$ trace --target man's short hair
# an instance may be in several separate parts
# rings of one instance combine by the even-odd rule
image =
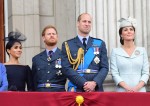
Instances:
[[[88,13],[83,13],[79,15],[77,21],[79,22],[81,19],[82,15],[86,14],[91,15]]]
[[[49,25],[45,27],[42,32],[42,36],[46,35],[45,34],[45,32],[46,30],[51,28],[55,30],[57,35],[57,30],[54,26],[50,25]]]

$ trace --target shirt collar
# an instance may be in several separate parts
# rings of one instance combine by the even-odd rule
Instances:
[[[57,47],[54,48],[50,51],[53,51],[55,54],[55,52],[57,48]],[[48,52],[51,50],[46,49],[47,56],[48,56]]]
[[[86,38],[87,40],[86,41],[86,45],[89,38],[89,35],[85,37],[79,35],[79,34],[77,35],[79,39],[83,44],[83,40],[81,39]]]

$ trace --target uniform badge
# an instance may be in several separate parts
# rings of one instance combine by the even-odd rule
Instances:
[[[61,63],[61,58],[60,58],[56,60],[55,64],[55,68],[60,68],[58,69],[62,68]]]
[[[49,62],[51,59],[49,55],[47,59]]]
[[[100,59],[96,56],[94,60],[94,61],[97,65],[100,61]]]
[[[62,73],[61,70],[60,70],[55,73],[59,76],[63,74]]]
[[[93,46],[94,50],[94,54],[97,55],[99,54],[99,47],[97,46]]]
[[[140,51],[138,50],[136,50],[134,54],[137,56],[140,55]]]

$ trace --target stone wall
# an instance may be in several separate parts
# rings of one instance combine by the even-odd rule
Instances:
[[[40,52],[45,48],[42,40],[41,39],[41,31],[45,26],[50,24],[55,26],[58,30],[59,38],[58,47],[61,48],[62,42],[75,36],[76,36],[76,19],[80,13],[87,12],[91,14],[93,18],[93,24],[91,33],[91,36],[103,39],[106,43],[107,48],[108,52],[108,56],[109,58],[112,48],[121,46],[120,45],[118,32],[119,24],[117,21],[121,17],[126,17],[130,16],[137,19],[138,25],[136,31],[136,36],[135,41],[136,45],[145,47],[148,53],[149,58],[150,56],[150,42],[148,42],[150,39],[150,2],[149,0],[8,0],[8,30],[10,31],[14,30],[18,30],[27,36],[27,40],[23,44],[23,54],[20,60],[22,64],[27,64],[31,66],[32,64],[32,57]],[[115,85],[113,81],[111,75],[110,71],[104,84],[105,91],[115,91]]]

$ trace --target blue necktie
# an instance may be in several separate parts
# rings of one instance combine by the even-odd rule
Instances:
[[[52,58],[53,52],[52,50],[48,52],[49,57]]]
[[[88,39],[84,38],[81,40],[83,40],[83,44],[86,49],[86,40]]]

